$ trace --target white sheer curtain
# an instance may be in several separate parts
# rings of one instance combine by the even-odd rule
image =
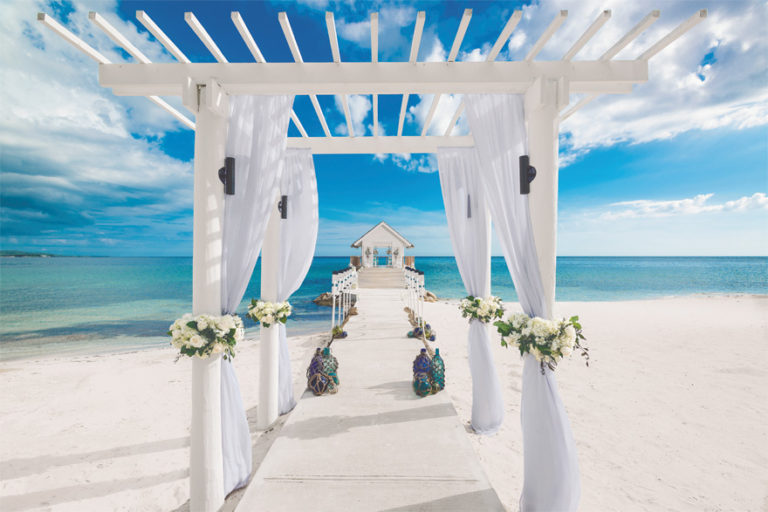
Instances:
[[[487,297],[490,293],[490,224],[479,176],[479,162],[475,149],[458,149],[438,148],[438,163],[443,199],[455,257],[467,294],[479,297]],[[492,434],[498,430],[504,418],[504,406],[499,381],[491,354],[488,326],[474,319],[470,324],[468,340],[468,352],[473,394],[471,423],[474,430],[481,434]]]
[[[480,173],[495,228],[523,310],[530,316],[551,317],[544,294],[529,213],[528,196],[519,194],[519,156],[527,152],[527,138],[525,126],[524,103],[522,95],[472,95],[465,96],[467,115],[481,163]],[[577,509],[580,496],[579,470],[576,450],[567,415],[559,395],[554,374],[548,368],[543,376],[538,364],[532,356],[526,355],[524,362],[521,413],[524,454],[524,484],[520,505],[521,511],[572,511]]]
[[[280,253],[277,280],[277,301],[285,301],[300,287],[310,267],[314,253],[318,229],[318,198],[315,172],[311,150],[305,149],[291,149],[286,151],[284,168],[280,183],[280,195],[287,195],[287,218],[280,221]],[[280,341],[279,356],[279,397],[278,406],[280,414],[285,414],[295,407],[290,357],[285,324],[278,324]]]
[[[230,101],[230,113],[226,149],[226,156],[235,157],[235,195],[225,195],[222,256],[222,313],[235,313],[242,299],[252,274],[262,246],[270,211],[274,206],[279,187],[287,141],[287,131],[293,96],[231,96]],[[249,429],[238,382],[231,361],[222,361],[221,404],[223,461],[224,465],[224,490],[225,494],[246,484],[252,468],[252,453]]]

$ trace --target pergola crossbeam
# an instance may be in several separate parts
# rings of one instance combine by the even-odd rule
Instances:
[[[231,18],[238,32],[254,58],[257,63],[265,63],[266,61],[260,49],[253,38],[240,13],[236,11],[231,12]]]
[[[486,58],[486,61],[491,62],[495,60],[503,47],[510,37],[512,32],[518,24],[522,16],[522,12],[518,10],[515,10],[505,25]]]
[[[335,137],[331,138],[325,137],[288,137],[288,148],[296,148],[309,149],[315,154],[376,154],[399,153],[435,153],[438,147],[474,147],[474,140],[471,135],[464,136],[390,136],[368,137]]]
[[[524,61],[531,62],[535,58],[544,46],[560,27],[564,22],[568,15],[568,10],[560,10],[558,14],[550,24],[534,45],[526,56]]]
[[[281,27],[285,38],[295,62],[298,64],[303,64],[303,60],[286,12],[280,12],[278,16]],[[329,129],[324,115],[321,108],[316,94],[309,93],[310,100],[321,124],[321,125],[326,137],[332,137],[331,133]]]
[[[595,94],[586,96],[581,99],[575,104],[567,110],[560,116],[560,120],[563,121],[567,119],[577,111],[592,101],[597,98],[598,95]]]
[[[43,13],[38,13],[37,19],[50,28],[61,37],[83,53],[101,64],[110,64],[110,62],[106,57],[76,36],[48,15]],[[195,129],[195,123],[188,118],[157,95],[142,95],[168,112],[190,129]],[[108,23],[100,16],[96,14],[91,20],[97,17],[117,35],[119,40],[135,50],[139,54],[143,54],[139,51]],[[149,60],[144,56],[144,59]]]
[[[339,44],[335,24],[334,16],[332,12],[328,11],[326,14],[326,24],[331,48],[332,52],[333,62],[337,63],[341,63]],[[340,95],[349,135],[351,137],[355,137],[354,130],[349,107],[347,95]]]
[[[611,10],[604,10],[590,26],[565,54],[562,59],[564,61],[570,61],[591,39],[603,26],[611,17]]]
[[[448,62],[455,62],[456,58],[470,21],[472,14],[472,9],[465,9],[463,14],[447,59]],[[430,106],[427,117],[425,119],[421,134],[424,137],[427,133],[435,113],[441,97],[441,93],[436,93]]]
[[[213,77],[229,94],[391,94],[518,93],[523,93],[538,76],[568,80],[571,93],[629,93],[632,85],[647,81],[647,61],[611,61],[579,61],[568,63],[557,61],[536,61],[529,63],[517,61],[499,61],[490,66],[484,62],[408,62],[274,63],[195,63],[111,64],[99,66],[99,77],[101,85],[112,88],[117,95],[180,95],[187,76],[201,83]]]
[[[660,10],[653,10],[647,15],[615,44],[604,53],[600,58],[600,60],[605,61],[610,60],[617,54],[634,40],[644,31],[659,19],[660,14]]]
[[[417,15],[411,47],[409,62],[411,64],[415,64],[417,59],[425,21],[425,11],[419,11]],[[400,137],[402,134],[409,95],[409,92],[403,93],[398,125],[397,134]]]
[[[456,111],[450,121],[445,132],[446,137],[450,136],[459,119],[465,108],[463,100],[458,107]]]
[[[114,42],[138,61],[142,63],[151,63],[150,59],[136,47],[124,36],[112,26],[109,22],[96,12],[91,11],[88,16],[91,21],[96,25]]]
[[[157,96],[147,96],[148,99],[168,112],[174,117],[187,127],[194,130],[195,128],[195,123],[169,104],[164,100]]]
[[[640,60],[647,60],[653,57],[659,52],[671,44],[689,30],[705,19],[707,16],[707,9],[702,9],[693,15],[674,29],[668,34],[640,55],[637,59]]]
[[[43,13],[38,13],[37,20],[45,25],[77,49],[100,64],[108,64],[111,62],[105,56],[86,43],[48,15]]]
[[[291,121],[293,121],[293,122],[301,134],[304,138],[308,137],[308,135],[305,129],[301,123],[297,115],[294,110],[292,110],[290,116]]]
[[[185,12],[184,17],[186,22],[218,62],[222,63],[226,63],[228,62],[226,58],[203,26],[192,12]]]
[[[266,60],[252,36],[243,19],[240,13],[235,11],[231,13],[231,18],[235,26],[244,42],[253,56],[257,63],[266,63]],[[308,135],[294,110],[292,110],[290,119],[301,133],[303,137],[307,137]]]
[[[142,10],[138,10],[136,13],[136,18],[165,48],[171,54],[180,62],[188,63],[191,61],[178,48],[159,26]]]
[[[371,63],[378,63],[378,13],[375,12],[370,14],[371,44]],[[379,135],[378,124],[378,95],[374,93],[372,96],[373,110],[373,136],[376,137]]]

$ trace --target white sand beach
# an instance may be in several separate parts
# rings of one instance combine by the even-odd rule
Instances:
[[[557,312],[563,315],[580,314],[593,357],[588,369],[578,357],[563,362],[557,371],[561,394],[569,414],[579,453],[582,488],[581,511],[621,510],[759,510],[768,508],[768,387],[768,296],[694,296],[643,301],[558,303]],[[4,511],[39,510],[185,510],[189,492],[187,476],[190,409],[190,363],[183,360],[174,364],[174,350],[167,348],[130,353],[14,361],[1,363],[0,509]],[[488,438],[467,434],[491,483],[509,511],[515,511],[522,484],[522,459],[519,414],[521,361],[516,353],[500,346],[494,336],[494,353],[508,408],[501,432]],[[454,300],[426,305],[425,318],[438,330],[438,345],[447,364],[447,391],[462,421],[468,425],[471,403],[470,377],[466,359],[466,320],[461,318]],[[258,340],[244,341],[235,361],[258,455],[266,453],[281,424],[264,434],[253,429],[257,402]],[[290,338],[297,394],[304,388],[303,375],[311,352],[324,336],[316,335]],[[409,330],[404,313],[402,325],[391,325],[392,333]],[[344,365],[365,365],[370,361],[340,361],[342,376]],[[347,328],[355,329],[354,317]]]

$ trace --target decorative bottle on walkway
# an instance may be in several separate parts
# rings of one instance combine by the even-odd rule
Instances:
[[[328,379],[328,386],[327,391],[332,394],[337,393],[339,384],[338,371],[338,360],[332,355],[330,347],[327,347],[322,350],[323,372]]]
[[[430,374],[432,385],[432,392],[436,393],[444,389],[445,385],[445,365],[440,353],[439,348],[435,348],[435,354],[431,361],[431,369]]]
[[[313,357],[307,370],[308,388],[318,397],[327,391],[329,379],[324,373],[324,363],[322,354],[320,348],[317,348]]]
[[[422,348],[419,355],[415,359],[413,363],[413,388],[415,393],[421,397],[429,395],[432,391],[432,385],[430,378],[431,362],[425,348]]]

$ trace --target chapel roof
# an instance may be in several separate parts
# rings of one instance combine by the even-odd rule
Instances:
[[[414,245],[394,229],[385,222],[381,221],[369,230],[351,245],[351,247],[356,248],[360,247],[364,238],[373,231],[380,226],[384,228],[390,232],[405,245],[405,248],[413,248]]]

